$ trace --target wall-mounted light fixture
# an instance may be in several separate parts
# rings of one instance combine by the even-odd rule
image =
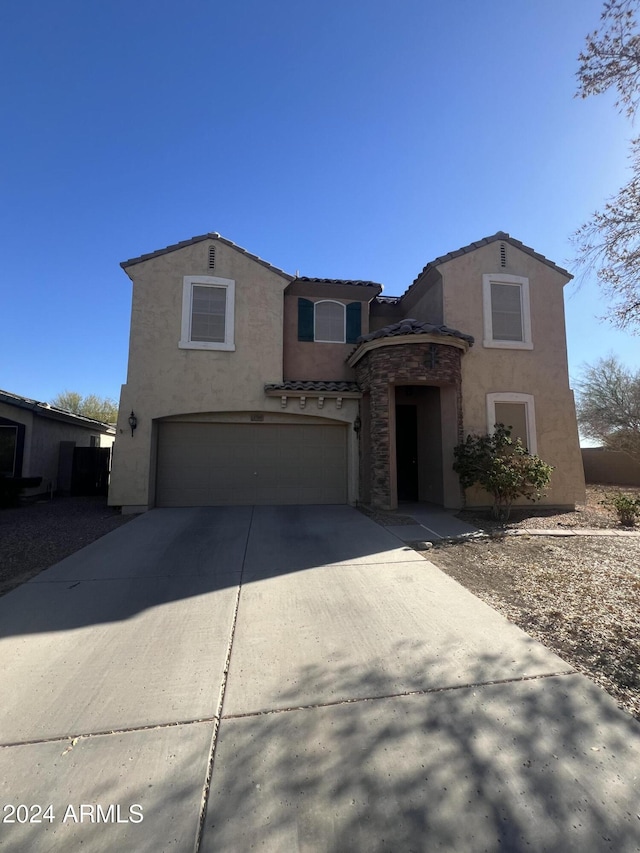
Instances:
[[[361,429],[361,419],[359,415],[357,415],[355,419],[353,424],[353,428],[357,435],[358,435]]]
[[[137,427],[137,419],[135,415],[133,409],[128,419],[128,422],[131,429],[131,434],[133,438],[134,431]]]

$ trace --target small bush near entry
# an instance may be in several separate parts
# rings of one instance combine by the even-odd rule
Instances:
[[[621,525],[630,527],[635,526],[636,520],[640,515],[640,498],[636,498],[620,493],[608,495],[599,503],[615,511]]]
[[[500,521],[506,521],[509,517],[513,501],[519,497],[524,497],[532,501],[539,500],[543,495],[543,490],[549,482],[553,468],[538,457],[527,452],[520,439],[511,440],[511,429],[503,424],[496,424],[494,433],[490,435],[469,435],[463,443],[454,448],[455,461],[453,467],[460,478],[461,485],[466,489],[477,483],[493,497],[492,517]]]

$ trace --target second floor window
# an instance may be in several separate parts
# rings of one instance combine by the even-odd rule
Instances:
[[[219,287],[203,285],[194,285],[192,295],[191,332],[190,339],[194,341],[202,341],[222,343],[225,339],[226,289]]]
[[[211,276],[186,276],[183,282],[182,331],[180,348],[199,349],[234,350],[234,301],[235,281]]]
[[[351,302],[346,304],[335,300],[320,300],[316,302],[303,298],[298,298],[298,340],[310,342],[333,343],[355,343],[361,334],[362,320],[362,308],[360,302]]]
[[[527,278],[502,274],[483,275],[484,327],[484,347],[491,347],[517,349],[533,349],[532,341],[529,296],[529,282]]]
[[[330,301],[320,301],[315,304],[314,333],[314,340],[322,342],[330,342],[345,343],[345,305],[341,303]]]

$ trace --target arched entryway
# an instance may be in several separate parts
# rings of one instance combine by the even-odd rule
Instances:
[[[474,341],[470,336],[443,326],[438,327],[412,320],[406,320],[363,337],[348,362],[355,368],[358,383],[362,391],[361,418],[360,491],[363,502],[384,509],[396,509],[399,498],[424,500],[450,507],[460,506],[461,497],[458,479],[452,469],[454,447],[463,437],[461,394],[461,358]]]

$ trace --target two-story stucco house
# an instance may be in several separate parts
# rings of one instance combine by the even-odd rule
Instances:
[[[453,466],[453,448],[469,432],[488,432],[497,421],[509,424],[530,450],[556,467],[544,504],[569,507],[584,499],[584,481],[573,398],[568,379],[563,292],[571,274],[505,233],[501,232],[429,262],[401,298],[381,296],[382,286],[373,282],[293,277],[213,232],[122,263],[134,284],[128,374],[122,393],[109,502],[130,513],[153,507],[256,504],[368,503],[381,508],[395,508],[400,500],[424,500],[455,509],[464,499]],[[469,503],[488,503],[488,495],[470,493]]]

